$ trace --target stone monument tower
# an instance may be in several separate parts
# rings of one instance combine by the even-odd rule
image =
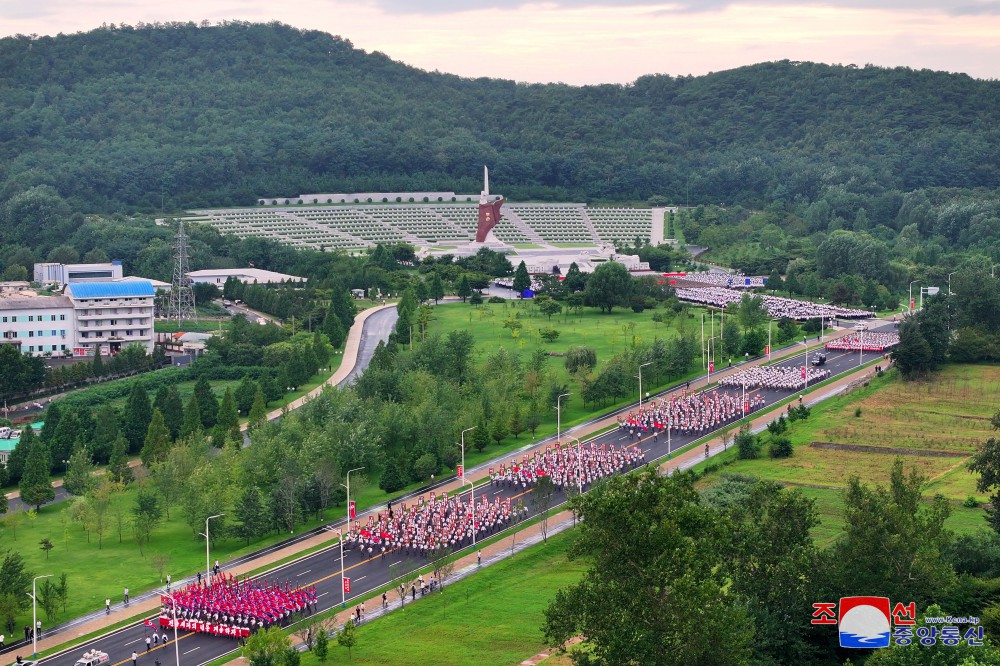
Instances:
[[[484,165],[484,188],[481,194],[478,210],[478,222],[475,243],[481,243],[485,242],[490,232],[501,219],[500,209],[504,202],[504,198],[500,197],[494,201],[490,201],[489,192],[488,168]]]

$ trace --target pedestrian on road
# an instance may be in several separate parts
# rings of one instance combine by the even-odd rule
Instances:
[[[151,648],[151,638],[148,636],[146,636],[145,640],[146,648],[147,653]]]
[[[138,657],[137,653],[133,649],[131,656],[131,658],[133,666],[136,666],[137,662],[137,657]]]
[[[111,609],[111,602],[110,598],[106,598],[106,603],[105,601],[106,607],[106,615],[110,615]]]
[[[411,584],[411,598],[414,602],[415,601],[416,593],[416,586],[415,584]]]
[[[199,571],[197,573],[197,581],[199,585],[201,584],[202,580],[202,574],[199,569]]]
[[[168,638],[166,633],[165,630],[161,637],[161,641],[164,645],[168,642]]]
[[[708,458],[710,454],[710,449],[708,444],[706,444],[705,447],[705,457]]]
[[[166,580],[166,587],[168,592],[171,586],[171,575],[167,573]]]
[[[25,642],[29,642],[30,640],[31,630],[29,626],[25,624],[24,630]]]
[[[36,633],[35,635],[40,638],[42,635],[42,623],[39,619],[36,623]]]
[[[152,635],[152,638],[153,646],[156,646],[158,643],[159,635],[154,631]]]
[[[388,607],[387,596],[387,592],[383,591],[382,596],[382,605],[383,609]],[[0,646],[2,646],[2,636],[0,636]]]
[[[362,620],[366,619],[366,608],[365,603],[363,600],[360,606],[361,612],[361,616]]]
[[[0,649],[3,649],[5,641],[5,637],[1,632],[0,634]]]
[[[477,566],[481,566],[481,557],[482,555],[481,550],[477,550]]]
[[[123,596],[123,600],[125,605],[128,606],[129,602],[129,591],[128,586],[124,588]]]

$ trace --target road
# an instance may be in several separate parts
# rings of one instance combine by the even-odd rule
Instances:
[[[390,308],[376,313],[369,317],[364,324],[356,363],[350,374],[338,385],[342,387],[351,383],[366,369],[379,342],[388,340],[398,317],[396,308]]]
[[[331,547],[283,566],[268,575],[271,580],[289,581],[294,585],[316,585],[319,598],[319,611],[340,605],[341,591],[339,547]],[[359,552],[345,549],[345,573],[351,580],[351,593],[346,602],[350,604],[389,582],[391,565],[398,565],[406,574],[427,565],[429,561],[419,556],[406,556],[397,551],[389,552],[384,558],[365,559]],[[44,660],[45,666],[71,666],[83,651],[95,648],[109,653],[111,660],[107,666],[127,666],[132,650],[143,651],[145,630],[142,623],[137,623]],[[237,646],[232,640],[182,631],[177,646],[185,666],[204,663],[232,651]],[[668,451],[667,438],[647,436],[636,442],[620,429],[615,429],[591,439],[596,445],[607,444],[625,445],[635,443],[642,447],[648,462],[666,456]],[[866,362],[882,357],[880,353],[829,352],[826,367],[834,377],[857,369],[859,361]],[[487,493],[490,499],[510,497],[515,503],[519,498],[529,510],[529,516],[534,513],[530,499],[531,489],[495,487],[488,483],[477,488],[477,494]],[[176,666],[174,642],[153,649],[154,654],[143,660],[156,659],[164,666]],[[677,434],[671,437],[669,451],[673,453],[711,433],[699,433],[695,435]],[[766,407],[787,398],[791,393],[783,391],[753,391],[762,395]],[[523,453],[518,451],[468,470],[469,474],[497,465]],[[804,353],[779,361],[778,366],[798,367],[805,363]],[[556,492],[549,506],[555,507],[565,501],[564,493]],[[542,448],[553,443],[555,438],[549,438],[525,448]],[[583,430],[584,425],[562,432],[566,442],[575,430]],[[332,530],[342,524],[342,520],[320,529]],[[891,329],[891,324],[883,324],[883,330]],[[426,493],[432,488],[423,488],[420,493]],[[679,387],[665,394],[683,390]],[[631,405],[622,412],[635,408]]]

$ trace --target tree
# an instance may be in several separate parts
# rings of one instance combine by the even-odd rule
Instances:
[[[239,426],[239,415],[235,399],[232,391],[227,387],[225,391],[218,411],[217,422],[213,432],[213,444],[217,447],[221,448],[227,437],[236,441],[240,441],[242,437]]]
[[[990,437],[980,446],[970,460],[967,466],[971,472],[980,474],[976,482],[977,491],[991,493],[991,502],[992,508],[985,509],[985,517],[987,522],[994,531],[1000,534],[1000,440],[995,437]],[[994,431],[1000,430],[1000,410],[994,414],[991,420],[991,424]]]
[[[766,288],[772,291],[772,293],[783,290],[784,286],[780,271],[776,268],[774,268],[768,277],[766,283]]]
[[[516,292],[520,298],[524,291],[531,288],[531,278],[528,272],[524,261],[522,260],[518,265],[514,274],[512,288]]]
[[[280,666],[280,658],[290,646],[290,639],[279,626],[275,625],[264,629],[259,629],[248,637],[244,646],[244,653],[251,666]]]
[[[943,524],[951,512],[949,501],[939,495],[928,503],[923,501],[921,488],[925,480],[915,469],[905,475],[901,458],[894,461],[888,487],[868,487],[856,477],[849,480],[844,496],[845,532],[832,549],[830,558],[840,590],[849,595],[848,589],[871,589],[871,594],[916,600],[918,604],[935,598],[937,593],[952,583],[955,572],[941,554],[951,537]]]
[[[541,313],[547,316],[549,321],[551,321],[552,316],[562,312],[562,306],[559,302],[549,298],[540,299],[537,301],[537,305]]]
[[[935,365],[931,347],[922,332],[919,323],[913,320],[907,320],[899,327],[900,339],[899,343],[891,353],[894,362],[904,378],[912,378],[922,376],[934,369]]]
[[[23,472],[19,485],[20,495],[23,501],[39,510],[42,504],[52,501],[55,497],[55,492],[51,484],[49,475],[50,465],[47,446],[36,438],[28,453]]]
[[[384,469],[379,482],[379,487],[387,493],[391,494],[405,487],[406,483],[400,471],[399,466],[395,457],[390,457]]]
[[[112,451],[107,470],[107,474],[115,481],[124,484],[131,483],[134,478],[127,455],[127,443],[123,435],[119,434],[112,447]]]
[[[549,644],[560,645],[574,635],[585,634],[598,663],[681,665],[712,663],[749,664],[752,625],[743,606],[728,590],[729,585],[716,548],[709,547],[725,535],[725,528],[711,510],[700,503],[691,474],[660,477],[653,469],[634,475],[612,477],[572,500],[582,519],[576,541],[570,546],[570,558],[585,557],[591,564],[580,582],[559,591],[546,610],[543,631]]]
[[[138,453],[141,449],[145,440],[152,417],[152,410],[147,393],[137,380],[133,385],[126,404],[122,421],[122,430],[128,444],[129,453]]]
[[[489,445],[490,435],[489,425],[484,416],[482,416],[479,420],[475,429],[471,435],[472,443],[477,451],[482,452]]]
[[[164,460],[169,452],[171,445],[170,434],[164,422],[163,414],[155,408],[151,419],[140,455],[144,465],[149,468],[155,463]]]
[[[428,292],[429,298],[433,299],[436,305],[440,299],[444,298],[444,289],[441,277],[439,272],[435,271],[432,276],[431,279]]]
[[[233,529],[235,536],[245,539],[247,546],[253,540],[265,534],[268,527],[263,496],[257,487],[249,486],[244,488],[234,508],[234,516],[238,523]]]
[[[351,652],[352,648],[356,646],[357,642],[357,631],[353,621],[349,618],[337,635],[337,641],[340,646],[348,649],[350,661],[352,659]]]
[[[489,430],[489,437],[495,441],[498,446],[503,439],[507,437],[509,433],[508,420],[504,413],[499,413],[493,420]]]
[[[180,432],[180,439],[186,439],[203,430],[201,418],[201,411],[197,394],[193,393],[185,407],[184,412],[184,416]]]
[[[140,488],[135,498],[135,502],[131,510],[133,518],[132,525],[137,544],[142,554],[143,546],[149,542],[152,532],[159,523],[163,515],[163,510],[156,494],[144,488]]]
[[[532,494],[531,500],[533,509],[536,515],[539,516],[539,526],[543,537],[543,541],[547,541],[548,521],[549,513],[555,488],[550,476],[547,475],[539,477]]]
[[[526,427],[521,411],[520,401],[515,401],[511,412],[509,424],[509,429],[516,439],[518,438],[520,433],[524,431]]]
[[[12,623],[18,612],[29,606],[28,595],[31,588],[33,573],[27,569],[22,554],[12,550],[5,550],[0,565],[0,616],[7,625],[9,632],[13,630]]]
[[[88,449],[84,446],[78,445],[69,458],[67,469],[63,484],[67,492],[73,495],[81,496],[94,486],[95,481],[93,476],[95,467]]]
[[[317,659],[322,663],[324,663],[328,657],[329,651],[329,644],[326,629],[320,624],[315,638],[315,642],[313,652]]]
[[[261,387],[257,385],[253,401],[249,412],[248,421],[248,430],[252,431],[258,429],[266,423],[267,415],[265,398]]]
[[[615,306],[621,306],[628,303],[632,290],[632,279],[627,269],[623,264],[613,261],[609,261],[599,265],[588,279],[584,293],[584,301],[586,305],[599,308],[602,312],[610,313]]]
[[[54,546],[49,538],[43,538],[39,543],[41,549],[45,552],[46,560],[48,559],[49,552]]]
[[[203,374],[196,382],[193,395],[197,398],[197,403],[200,411],[201,425],[207,431],[211,429],[216,424],[219,408],[219,403],[206,377]]]
[[[163,416],[164,422],[170,434],[170,439],[175,440],[179,437],[183,425],[184,415],[184,406],[177,389],[176,384],[171,386],[162,388],[158,392],[154,403],[154,407],[160,410]]]
[[[593,370],[597,363],[597,358],[596,351],[593,347],[579,346],[572,346],[567,350],[565,360],[565,366],[567,371],[572,374],[582,371],[587,372]]]
[[[467,298],[473,293],[467,275],[463,273],[458,280],[456,287],[456,294],[462,298],[463,303],[466,302]]]

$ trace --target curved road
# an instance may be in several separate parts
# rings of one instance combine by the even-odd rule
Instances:
[[[267,577],[273,580],[288,580],[294,585],[316,585],[319,596],[319,610],[323,611],[340,604],[341,590],[339,548],[332,546],[272,570]],[[377,556],[369,560],[356,551],[345,549],[345,573],[351,580],[351,595],[346,602],[351,604],[390,581],[390,566],[396,565],[406,573],[428,566],[428,560],[418,555],[391,551],[383,558]],[[46,666],[72,666],[83,650],[96,648],[109,653],[111,660],[106,666],[128,666],[132,649],[143,654],[145,629],[141,621],[43,660]],[[597,446],[604,444],[641,446],[649,463],[672,453],[711,433],[672,434],[669,451],[666,437],[649,435],[636,441],[621,429],[614,429],[589,440]],[[236,649],[234,640],[180,631],[178,646],[182,662],[187,666],[199,665]],[[857,369],[860,361],[866,363],[881,357],[880,353],[829,352],[826,367],[834,378]],[[476,489],[477,494],[522,501],[532,515],[534,511],[530,498],[531,488],[495,486],[487,482]],[[156,648],[151,655],[139,657],[148,664],[153,659],[159,660],[163,666],[177,666],[171,630],[169,642]],[[467,471],[472,473],[523,455],[526,450],[552,445],[555,438],[551,437]],[[787,391],[754,390],[764,398],[764,409],[788,397]],[[804,353],[777,362],[778,366],[797,367],[805,363]],[[558,491],[549,506],[554,508],[566,500],[564,493]],[[411,495],[423,494],[455,479],[448,479]],[[345,521],[340,520],[319,529],[334,530]],[[564,439],[583,426],[564,431]],[[682,388],[678,387],[664,394],[679,392]],[[618,413],[634,409],[632,404]],[[885,324],[879,328],[891,329],[891,324]],[[373,507],[367,514],[384,508]],[[714,388],[709,390],[734,391]]]

